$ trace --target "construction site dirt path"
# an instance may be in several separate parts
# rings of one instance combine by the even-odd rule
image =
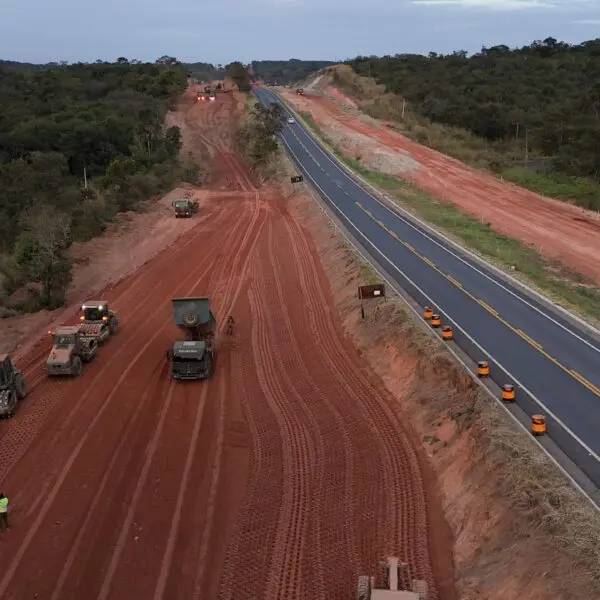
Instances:
[[[275,189],[256,189],[246,168],[209,134],[205,135],[241,191],[217,194],[202,209],[209,215],[135,275],[102,294],[121,317],[122,328],[78,379],[48,380],[41,371],[49,342],[40,340],[23,365],[33,391],[13,419],[0,427],[0,484],[11,500],[11,529],[1,540],[0,598],[7,599],[194,599],[257,600],[324,598],[331,600],[353,598],[357,574],[376,572],[379,559],[393,553],[409,564],[404,577],[426,579],[433,599],[455,599],[451,550],[439,503],[426,492],[434,483],[423,480],[420,459],[384,388],[341,331],[325,276],[312,240],[288,213],[287,205]],[[176,382],[169,379],[165,352],[179,335],[170,315],[170,297],[208,295],[217,318],[217,358],[213,378],[203,382]],[[223,126],[234,99],[220,98],[224,106],[190,110],[186,118],[198,120],[200,130]],[[222,335],[229,314],[236,323],[233,337]]]
[[[488,172],[472,169],[459,161],[418,143],[374,120],[360,117],[356,110],[342,109],[339,103],[324,97],[307,95],[300,97],[285,90],[282,95],[299,109],[309,111],[324,131],[335,139],[346,139],[346,144],[342,141],[340,145],[351,145],[352,136],[358,136],[355,147],[359,145],[362,159],[368,166],[371,155],[383,153],[390,164],[395,153],[398,166],[395,174],[429,192],[437,199],[454,204],[492,226],[494,230],[530,245],[548,258],[558,260],[600,284],[600,262],[596,259],[600,254],[600,216],[592,211],[588,211],[564,202],[545,197],[507,182],[501,181]],[[343,150],[352,152],[351,147]]]

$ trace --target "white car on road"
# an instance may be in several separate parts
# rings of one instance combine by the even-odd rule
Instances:
[[[287,120],[288,124],[293,124],[295,123],[295,119],[291,117],[290,116]]]

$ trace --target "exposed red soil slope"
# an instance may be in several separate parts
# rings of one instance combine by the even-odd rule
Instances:
[[[77,380],[48,380],[41,370],[49,342],[42,340],[20,361],[33,391],[12,420],[0,426],[0,485],[12,502],[12,530],[2,537],[1,598],[81,599],[217,598],[226,599],[345,599],[353,597],[356,574],[376,572],[379,559],[393,553],[409,563],[405,576],[427,579],[431,599],[455,599],[450,543],[438,501],[431,493],[410,435],[392,408],[392,398],[343,334],[313,241],[290,214],[278,189],[256,188],[249,173],[231,151],[229,130],[241,98],[228,93],[209,107],[190,104],[184,117],[200,140],[212,149],[216,168],[215,185],[231,181],[231,193],[218,193],[203,207],[204,219],[130,278],[101,293],[119,313],[123,327]],[[170,297],[208,294],[218,321],[218,356],[213,377],[207,381],[180,383],[169,380],[165,351],[179,335],[170,315]],[[223,326],[229,313],[236,318],[234,337],[223,336]]]
[[[535,193],[498,179],[491,174],[473,169],[458,161],[417,143],[373,119],[361,118],[357,111],[342,110],[336,102],[326,97],[306,95],[302,98],[289,91],[283,91],[284,97],[300,109],[309,111],[326,133],[340,133],[340,129],[351,137],[353,133],[366,135],[384,150],[396,152],[399,159],[407,156],[415,160],[421,168],[405,169],[406,159],[400,161],[397,174],[426,190],[439,200],[452,203],[491,225],[493,229],[534,247],[547,257],[558,260],[575,270],[588,276],[600,285],[600,264],[596,259],[600,254],[600,219],[597,214]],[[369,152],[363,145],[362,160],[369,165]]]

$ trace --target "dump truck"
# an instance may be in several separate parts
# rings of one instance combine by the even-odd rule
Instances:
[[[62,375],[78,376],[82,373],[83,363],[88,363],[95,357],[98,346],[98,341],[96,337],[92,337],[84,336],[82,332],[83,324],[72,326],[61,326],[49,332],[53,339],[53,346],[47,359],[46,364],[46,371],[49,376]]]
[[[117,314],[109,308],[108,302],[103,300],[98,301],[90,300],[84,303],[81,307],[80,317],[82,338],[96,338],[98,345],[102,345],[109,337],[117,332],[119,327],[119,320]]]
[[[375,588],[375,576],[359,575],[357,587],[356,600],[427,600],[427,583],[423,580],[413,580],[411,583],[411,590],[402,590],[400,587],[401,576],[406,564],[400,562],[398,557],[389,557],[381,565],[387,569],[386,588]]]
[[[2,354],[0,357],[0,419],[7,419],[12,417],[15,413],[18,401],[24,399],[27,394],[27,387],[25,378],[22,372],[16,368],[8,354]]]
[[[191,217],[198,211],[199,205],[197,200],[190,195],[186,194],[183,199],[175,200],[172,204],[174,212],[176,218],[184,218]]]
[[[184,340],[176,341],[171,349],[166,353],[171,365],[171,378],[179,380],[194,380],[205,379],[211,376],[215,354],[214,340],[216,327],[216,320],[211,310],[208,297],[183,297],[172,299],[172,313],[174,322],[184,334]]]

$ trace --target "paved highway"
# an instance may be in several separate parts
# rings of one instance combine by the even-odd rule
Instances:
[[[404,289],[418,288],[417,296],[423,295],[465,335],[456,339],[462,347],[461,338],[473,358],[490,359],[495,363],[493,377],[498,384],[513,382],[517,385],[518,402],[528,414],[539,412],[548,416],[550,436],[599,488],[600,486],[600,347],[590,331],[575,325],[565,317],[502,278],[493,270],[419,225],[415,220],[392,209],[369,193],[361,184],[352,178],[300,123],[285,124],[282,136],[285,145],[307,180],[313,184],[351,233],[363,246],[384,271]],[[264,88],[256,88],[255,93],[262,103],[280,102],[279,98]]]

